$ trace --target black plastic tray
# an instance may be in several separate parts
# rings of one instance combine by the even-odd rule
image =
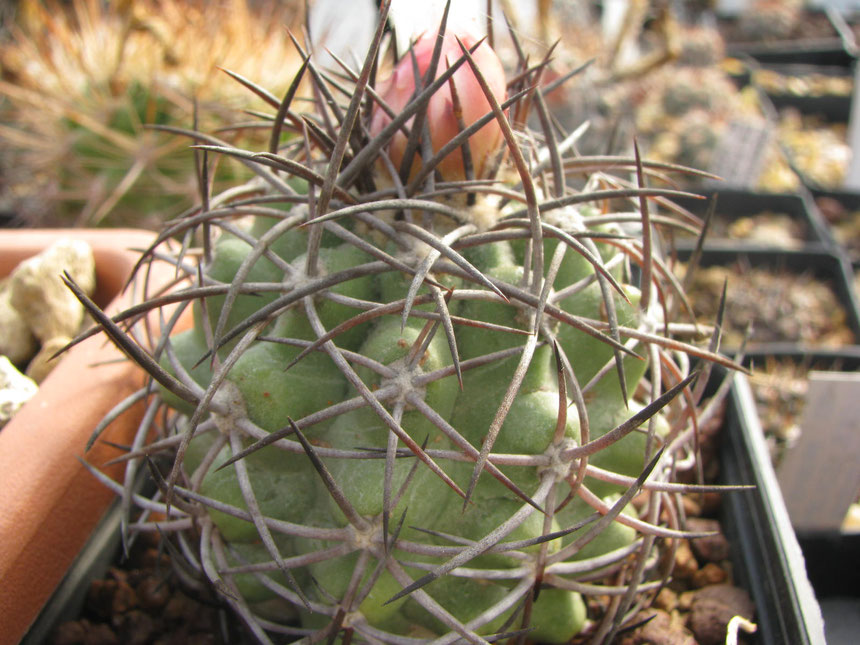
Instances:
[[[789,92],[780,92],[762,87],[776,109],[793,108],[807,115],[815,115],[822,117],[828,121],[838,123],[848,123],[850,117],[852,101],[852,94],[832,94],[812,95],[796,94]],[[801,64],[760,64],[762,70],[769,70],[790,77],[801,77],[815,75],[836,76],[854,80],[853,66],[836,66]]]
[[[715,216],[724,221],[733,222],[740,218],[767,212],[782,213],[799,223],[805,230],[805,238],[800,241],[803,246],[811,248],[818,248],[831,243],[832,238],[824,221],[809,195],[790,193],[765,193],[740,189],[722,188],[713,190],[703,189],[694,191],[703,196],[717,199]],[[706,248],[740,249],[750,247],[762,246],[739,239],[720,238],[710,235],[706,242]],[[673,202],[700,217],[704,217],[710,205],[710,200],[679,197],[673,198]],[[695,243],[693,238],[676,237],[678,248],[690,249]]]
[[[824,643],[824,625],[820,608],[808,576],[804,557],[789,519],[758,419],[748,380],[741,374],[736,374],[730,392],[720,450],[721,466],[721,483],[751,485],[753,489],[723,494],[722,528],[730,542],[736,584],[748,590],[755,604],[758,629],[750,641],[762,645],[818,645]]]
[[[789,41],[768,43],[754,42],[744,42],[728,43],[726,50],[729,56],[746,56],[766,64],[810,64],[824,66],[850,66],[855,59],[844,47],[842,41],[837,38],[828,38],[804,41]]]
[[[815,37],[794,37],[784,40],[772,40],[766,41],[745,39],[738,31],[739,18],[736,12],[731,12],[718,9],[717,15],[718,27],[726,42],[726,48],[728,56],[747,56],[763,63],[783,64],[800,63],[831,66],[849,66],[855,59],[840,36],[838,31],[824,11],[810,8],[801,20],[814,20],[827,23],[826,31]]]
[[[820,212],[818,205],[818,200],[825,199],[833,199],[849,212],[860,211],[860,192],[845,190],[830,190],[812,189],[811,194],[813,201],[813,207]],[[832,228],[823,216],[819,214],[818,216],[824,224],[826,228],[825,233],[827,243],[831,245],[836,252],[841,253],[849,260],[855,262],[860,261],[860,251],[853,251],[839,242],[833,232]]]
[[[721,25],[722,31],[727,37],[726,50],[728,56],[748,57],[762,63],[771,64],[809,64],[825,66],[850,66],[855,59],[834,28],[832,35],[815,38],[763,41],[759,40],[745,40],[735,39],[730,30],[736,22],[732,19],[724,18]]]
[[[800,533],[797,537],[806,561],[809,579],[817,595],[821,599],[835,597],[850,597],[860,600],[860,533],[847,534],[831,532],[824,533]]]
[[[860,625],[860,533],[844,533],[837,531],[813,532],[796,532],[796,542],[801,551],[806,577],[820,609],[827,643],[831,645],[854,645]],[[723,445],[722,464],[730,469],[723,483],[730,483],[737,474],[734,470],[738,460],[752,467],[756,451],[764,450],[765,458],[769,459],[766,444],[758,445],[762,434],[749,381],[741,376],[734,385],[723,441],[734,442],[740,437],[743,441],[728,448],[733,454],[728,456]],[[792,596],[789,589],[781,589],[776,581],[777,600],[765,600],[764,612],[779,623],[769,627],[767,634],[778,634],[782,629],[785,640],[769,640],[760,642],[825,642],[824,639],[801,640],[793,631],[802,628],[800,618],[784,607],[796,607],[806,627],[817,625],[814,609],[810,603],[802,580],[800,594]],[[816,370],[860,372],[860,346],[840,350],[812,353],[797,351],[784,353],[779,357]],[[782,576],[781,567],[799,567],[793,539],[782,536],[788,547],[786,559],[780,559],[775,551],[762,557],[764,570],[738,572],[742,586],[755,586],[756,582],[745,582],[748,576],[754,579],[761,575]],[[766,554],[777,537],[769,535],[770,528],[759,532],[753,537],[733,537],[744,545],[747,539],[756,539]],[[732,494],[723,500],[730,505],[724,518],[725,527],[734,526],[732,522],[745,514],[741,509],[731,507],[739,502]],[[754,464],[757,471],[766,472],[772,469],[769,462],[765,465]],[[747,366],[757,360],[757,356],[747,356],[744,362]],[[744,526],[740,530],[749,534],[752,529]],[[781,515],[785,508],[783,503],[777,513]],[[740,454],[742,450],[750,451],[748,455]],[[756,497],[754,503],[763,503]]]

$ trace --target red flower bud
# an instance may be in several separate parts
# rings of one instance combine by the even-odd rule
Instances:
[[[431,97],[427,111],[427,120],[433,151],[437,151],[460,132],[449,82]],[[452,77],[461,110],[464,127],[470,125],[492,109],[469,63],[465,61]],[[381,97],[396,114],[412,99],[416,84],[411,56],[407,54],[402,57],[390,77],[381,83],[379,88]],[[490,170],[493,159],[504,138],[497,122],[493,120],[470,137],[469,144],[475,178],[483,178]],[[485,41],[471,54],[498,103],[504,102],[506,94],[506,82],[504,70],[498,56]],[[420,76],[418,84],[428,70],[437,38],[436,34],[424,34],[414,45],[414,54]],[[458,148],[443,159],[436,169],[446,181],[465,179],[462,151]],[[444,37],[441,54],[436,73],[436,78],[463,55],[454,33],[447,32]],[[400,130],[390,142],[387,151],[396,168],[400,168],[408,139]],[[376,136],[391,120],[383,110],[375,106],[370,125],[370,136]],[[479,39],[467,34],[458,34],[464,45],[471,49]],[[410,174],[413,178],[421,166],[420,155],[416,155]],[[412,127],[414,118],[407,123]]]

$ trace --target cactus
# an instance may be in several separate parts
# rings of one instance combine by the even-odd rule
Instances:
[[[0,141],[4,147],[2,204],[30,225],[131,226],[154,228],[194,204],[197,193],[194,157],[186,142],[149,129],[151,125],[185,125],[191,121],[198,101],[201,129],[234,128],[220,136],[251,143],[259,129],[238,127],[249,120],[238,108],[263,108],[239,97],[238,86],[219,66],[249,77],[262,68],[271,92],[285,92],[301,60],[290,43],[283,40],[283,27],[297,21],[294,8],[253,9],[247,0],[212,3],[183,0],[144,0],[105,3],[87,0],[61,7],[35,0],[21,0],[19,21],[0,44],[0,91],[4,99],[0,105]],[[223,187],[249,177],[240,164],[226,161],[210,171],[210,179]]]
[[[438,33],[419,39],[393,70],[395,82],[372,84],[383,34],[381,26],[360,70],[343,63],[339,78],[306,60],[301,70],[316,82],[318,113],[296,119],[289,95],[270,104],[276,113],[268,150],[246,151],[195,131],[186,132],[201,150],[242,160],[257,175],[251,182],[217,195],[202,194],[202,205],[169,224],[141,260],[140,280],[150,265],[171,262],[178,280],[168,295],[152,288],[142,304],[112,318],[87,305],[109,337],[147,370],[152,382],[116,412],[145,397],[152,404],[127,459],[125,483],[102,479],[142,513],[127,519],[123,537],[158,529],[183,565],[177,570],[189,584],[211,583],[260,641],[306,637],[396,643],[496,640],[506,633],[559,644],[584,631],[607,641],[670,576],[657,550],[691,534],[680,525],[674,493],[709,488],[671,481],[677,469],[695,463],[696,375],[727,359],[695,343],[704,328],[667,317],[682,297],[668,265],[659,259],[648,204],[685,193],[647,185],[645,178],[683,169],[629,157],[576,157],[558,143],[536,81],[543,64],[530,68],[523,56],[509,86],[488,42],[446,32],[444,17]],[[158,486],[151,499],[137,495],[130,486],[146,463]],[[546,127],[527,136],[510,125],[524,122],[531,106]],[[599,617],[589,610],[591,599],[609,594],[616,599]],[[690,226],[680,215],[654,216],[661,226]],[[281,133],[291,128],[300,135],[281,145]],[[609,172],[614,167],[635,175],[633,182]]]

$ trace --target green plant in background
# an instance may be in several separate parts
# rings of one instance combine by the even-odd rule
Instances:
[[[36,0],[23,0],[11,36],[0,44],[0,92],[5,99],[0,103],[4,206],[32,225],[140,225],[153,227],[193,205],[198,192],[194,156],[187,143],[148,128],[149,124],[189,124],[195,116],[195,101],[199,104],[200,128],[208,130],[248,125],[222,134],[233,142],[252,143],[260,132],[241,111],[259,109],[264,104],[236,91],[237,84],[219,67],[267,84],[270,91],[285,92],[301,60],[285,29],[296,24],[299,16],[291,3],[258,3],[254,8],[245,0],[211,3],[182,0],[143,0],[105,3],[94,0],[80,0],[67,9],[44,6]],[[218,185],[248,176],[236,162],[226,162],[211,170],[210,177]]]
[[[269,103],[275,116],[268,146],[249,151],[189,130],[199,149],[247,163],[255,179],[223,193],[203,196],[201,208],[169,224],[140,263],[171,261],[185,283],[111,319],[87,304],[105,332],[151,375],[153,383],[117,410],[145,397],[152,406],[127,459],[125,484],[104,481],[122,495],[129,509],[125,533],[160,531],[190,584],[211,583],[261,643],[286,637],[398,643],[498,640],[504,633],[559,644],[586,630],[598,641],[610,640],[672,574],[659,554],[685,536],[675,493],[708,488],[672,483],[677,471],[695,467],[698,402],[710,363],[732,364],[694,342],[704,329],[670,316],[684,296],[657,249],[656,225],[691,227],[681,211],[651,219],[649,206],[680,194],[645,181],[682,168],[624,157],[582,157],[571,153],[575,137],[558,137],[539,90],[542,67],[521,57],[509,83],[490,45],[465,34],[447,34],[443,18],[439,38],[425,34],[397,64],[390,81],[373,82],[383,32],[381,26],[360,69],[327,73],[308,61],[299,74],[313,78],[317,113],[291,119],[293,92]],[[141,497],[131,487],[137,472],[148,466],[159,487],[154,497]],[[536,132],[513,131],[508,115],[522,123],[531,108],[544,126]],[[162,329],[148,340],[142,317],[158,311]],[[615,598],[600,615],[587,613],[592,598]],[[279,144],[288,129],[302,135]]]

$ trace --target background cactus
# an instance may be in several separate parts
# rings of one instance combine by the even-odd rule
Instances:
[[[521,59],[506,88],[488,45],[470,36],[420,39],[394,68],[398,84],[372,87],[383,33],[381,25],[360,69],[325,73],[308,60],[301,71],[315,83],[317,113],[296,117],[290,91],[281,102],[255,87],[276,112],[268,150],[241,150],[209,135],[188,131],[200,149],[243,161],[257,176],[247,184],[202,199],[199,207],[169,224],[140,263],[172,261],[180,277],[168,295],[155,291],[139,306],[112,319],[88,305],[108,335],[147,370],[153,381],[135,399],[148,399],[152,410],[128,453],[125,483],[110,482],[131,508],[123,535],[159,530],[183,565],[177,571],[192,585],[210,583],[261,642],[293,636],[410,644],[420,640],[485,642],[509,633],[561,644],[583,631],[608,641],[671,575],[657,553],[686,536],[674,493],[705,488],[671,482],[677,471],[695,467],[698,387],[692,381],[712,362],[731,363],[690,341],[702,338],[703,327],[676,318],[681,290],[657,252],[654,204],[667,205],[659,226],[691,226],[692,220],[666,201],[679,192],[645,183],[677,168],[624,157],[581,157],[570,154],[574,138],[559,143],[537,83],[543,67]],[[151,499],[137,495],[131,485],[146,462],[159,487]],[[530,108],[538,113],[541,131],[512,130],[511,123],[524,123]],[[613,596],[606,611],[589,613],[590,598]],[[301,135],[282,145],[287,129]],[[454,139],[432,136],[440,128]]]
[[[213,3],[194,0],[79,1],[61,4],[20,0],[17,21],[0,42],[0,141],[4,147],[0,205],[30,225],[129,225],[156,228],[194,203],[197,193],[194,155],[185,142],[147,128],[153,124],[189,125],[195,117],[195,100],[199,105],[199,128],[209,131],[222,128],[220,137],[253,143],[261,130],[246,126],[253,120],[240,109],[262,109],[263,100],[250,101],[245,91],[218,67],[252,78],[278,94],[287,90],[301,59],[282,31],[301,20],[294,3],[261,2],[253,6],[246,0]],[[238,163],[227,160],[209,173],[221,188],[249,176]]]

